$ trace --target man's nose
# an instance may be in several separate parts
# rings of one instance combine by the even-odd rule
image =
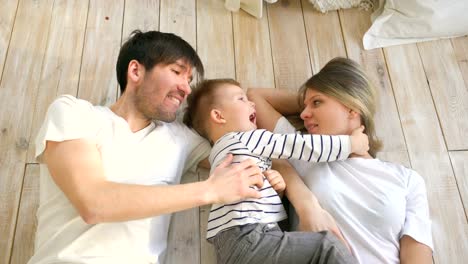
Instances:
[[[183,82],[178,85],[178,89],[184,93],[184,96],[188,96],[192,91],[191,87],[189,83],[184,81],[185,82]]]

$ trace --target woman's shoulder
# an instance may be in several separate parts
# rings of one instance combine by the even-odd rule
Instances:
[[[424,179],[423,178],[418,172],[413,169],[402,164],[397,163],[378,159],[373,159],[381,166],[387,171],[392,173],[401,177],[408,183],[410,182],[419,183],[421,182],[424,183]]]

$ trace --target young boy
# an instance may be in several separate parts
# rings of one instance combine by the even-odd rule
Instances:
[[[282,159],[298,159],[313,162],[330,161],[346,159],[350,153],[368,151],[368,137],[362,133],[362,129],[354,131],[351,136],[336,136],[292,134],[286,135],[274,134],[263,129],[257,129],[255,107],[248,99],[238,82],[231,79],[215,79],[201,82],[189,97],[184,122],[210,141],[213,146],[209,159],[212,168],[214,168],[230,153],[234,156],[233,164],[251,157],[264,172],[271,168],[271,158]],[[308,232],[282,232],[276,224],[287,216],[277,191],[283,191],[285,186],[277,173],[270,179],[265,178],[261,193],[263,198],[244,200],[230,204],[213,204],[210,212],[207,231],[207,239],[215,246],[219,263],[329,263],[354,263],[354,259],[345,247],[335,236],[325,232],[316,233]]]

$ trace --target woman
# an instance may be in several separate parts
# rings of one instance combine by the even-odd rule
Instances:
[[[258,126],[279,133],[291,133],[296,129],[282,116],[297,114],[301,112],[300,116],[308,133],[337,135],[348,134],[361,125],[365,125],[365,132],[369,137],[369,152],[359,156],[355,155],[348,160],[319,164],[310,164],[299,161],[290,161],[311,191],[316,195],[323,208],[335,219],[341,231],[360,263],[431,263],[432,250],[431,223],[429,217],[427,198],[424,181],[416,172],[403,166],[382,161],[375,158],[376,152],[380,149],[381,145],[375,134],[374,117],[376,106],[376,91],[359,65],[349,59],[337,58],[329,62],[320,72],[309,79],[299,92],[299,102],[296,95],[276,89],[249,89],[248,98],[256,104]],[[293,215],[293,223],[298,221]]]

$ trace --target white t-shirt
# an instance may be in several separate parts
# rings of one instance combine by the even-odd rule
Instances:
[[[319,202],[335,219],[344,236],[352,248],[355,255],[360,263],[399,263],[400,240],[403,235],[407,235],[433,249],[429,211],[425,184],[421,176],[414,171],[399,165],[374,159],[351,158],[346,160],[326,163],[309,163],[301,161],[291,160],[290,161],[311,191],[317,196]],[[292,133],[295,129],[285,118],[281,118],[278,122],[275,129],[275,133]],[[298,223],[297,215],[291,217],[294,227]]]
[[[140,131],[133,133],[124,119],[116,115],[108,107],[94,106],[86,101],[68,95],[60,97],[51,104],[36,140],[36,156],[40,162],[47,141],[62,141],[83,138],[93,140],[100,152],[106,176],[109,181],[124,183],[147,185],[166,185],[179,183],[182,174],[194,170],[199,161],[209,154],[209,144],[195,133],[179,122],[167,123],[152,123]],[[66,197],[53,181],[45,164],[40,163],[40,205],[37,213],[38,223],[35,245],[35,253],[28,263],[157,263],[162,261],[166,247],[170,215],[166,215],[138,220],[90,225],[86,224]]]

